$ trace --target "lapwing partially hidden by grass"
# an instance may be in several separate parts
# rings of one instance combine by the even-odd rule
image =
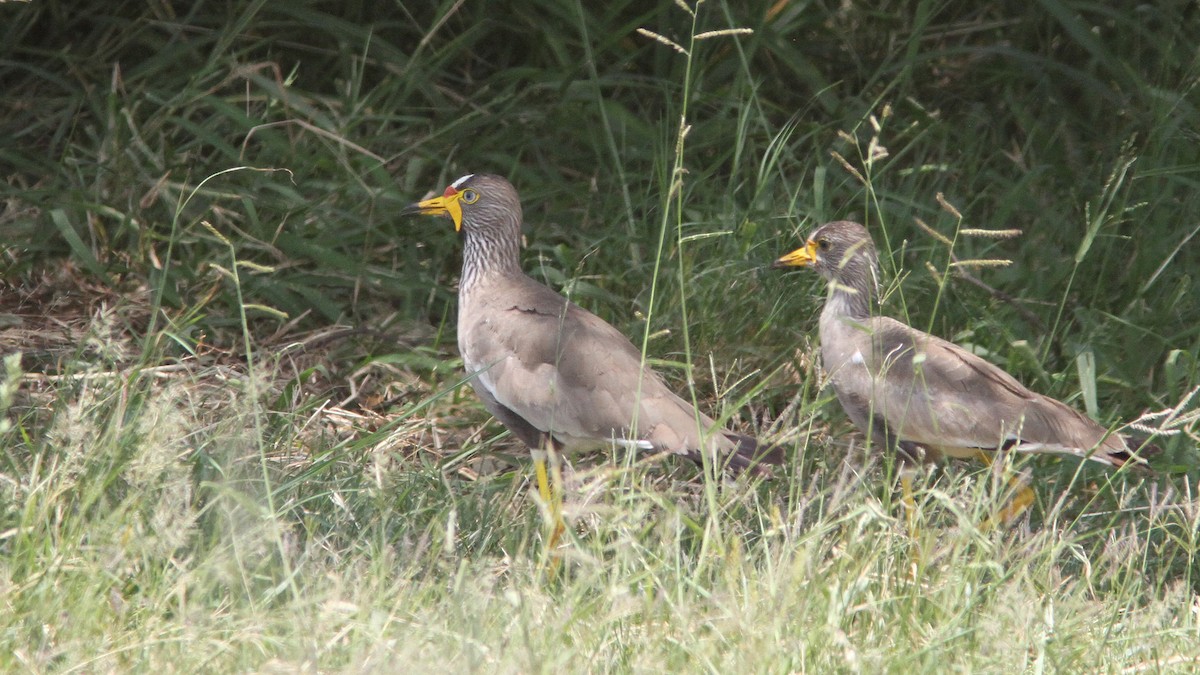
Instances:
[[[972,457],[989,461],[1001,452],[1061,453],[1120,467],[1130,462],[1146,464],[1142,456],[1157,450],[1103,427],[1062,402],[1031,391],[999,367],[954,344],[875,313],[879,275],[876,249],[864,225],[840,220],[816,228],[804,246],[776,260],[775,267],[811,267],[828,281],[828,295],[819,320],[822,365],[844,410],[857,427],[878,447],[898,450],[904,502],[908,508],[911,530],[914,505],[911,481],[913,464],[949,457]],[[999,514],[1000,522],[1012,521],[1032,503],[1033,490],[1025,483]]]
[[[547,547],[553,549],[561,532],[561,480],[557,453],[616,446],[652,453],[673,453],[738,472],[766,473],[764,464],[780,462],[780,451],[760,446],[754,438],[717,428],[714,421],[669,389],[659,375],[645,365],[642,354],[624,335],[603,320],[526,275],[519,264],[522,212],[516,189],[505,179],[496,175],[469,174],[453,182],[441,195],[409,206],[404,212],[450,217],[464,244],[457,323],[458,345],[472,386],[488,410],[533,452],[539,493],[551,512],[554,523]]]

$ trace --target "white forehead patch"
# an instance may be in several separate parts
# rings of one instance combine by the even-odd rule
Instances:
[[[461,185],[474,176],[476,174],[468,174],[459,178],[452,183],[450,187],[457,190],[461,187]]]

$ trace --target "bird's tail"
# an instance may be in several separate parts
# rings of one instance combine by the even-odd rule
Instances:
[[[724,437],[733,445],[732,452],[728,452],[726,456],[721,458],[729,470],[737,475],[749,471],[756,475],[771,476],[771,466],[780,465],[784,462],[784,450],[781,445],[760,443],[757,439],[751,436],[729,432],[724,432]],[[699,461],[699,456],[692,459]]]
[[[1114,450],[1108,449],[1102,453],[1098,452],[1092,458],[1119,468],[1127,464],[1144,469],[1151,468],[1147,459],[1162,455],[1162,449],[1158,446],[1151,443],[1146,439],[1133,436],[1121,436],[1125,448]]]

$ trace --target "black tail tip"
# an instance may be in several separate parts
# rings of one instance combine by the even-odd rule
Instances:
[[[726,438],[736,445],[734,452],[728,459],[728,465],[735,471],[740,473],[748,470],[758,475],[771,476],[770,466],[783,465],[785,458],[784,448],[779,444],[761,444],[756,438],[742,434],[726,433]]]
[[[1162,455],[1163,451],[1161,447],[1150,442],[1145,438],[1126,437],[1125,442],[1128,451],[1120,453],[1113,453],[1112,458],[1119,460],[1118,467],[1126,464],[1143,469],[1150,469],[1149,460]]]

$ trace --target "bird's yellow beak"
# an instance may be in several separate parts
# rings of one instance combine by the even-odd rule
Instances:
[[[804,247],[795,250],[781,257],[774,262],[772,266],[776,268],[793,267],[801,267],[810,265],[816,262],[817,258],[817,244],[814,240],[809,239]]]
[[[460,202],[462,192],[447,187],[446,193],[442,196],[429,199],[409,205],[402,210],[401,215],[421,214],[426,215],[448,215],[454,223],[456,232],[461,230],[463,217]]]

